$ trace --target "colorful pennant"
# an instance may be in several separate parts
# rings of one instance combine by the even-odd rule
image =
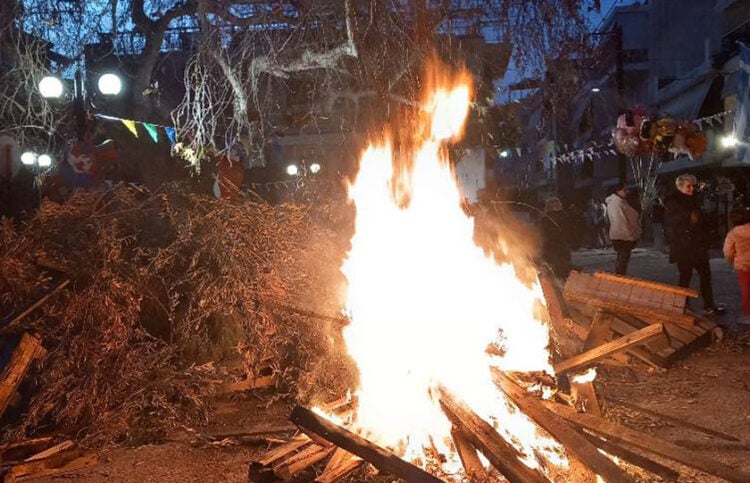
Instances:
[[[166,135],[170,143],[173,147],[176,143],[176,138],[175,127],[165,126],[164,129]]]
[[[143,125],[146,130],[150,136],[154,143],[158,143],[158,137],[157,128],[155,124],[144,122]]]
[[[121,119],[121,121],[134,136],[134,137],[139,138],[136,125],[136,122],[132,120],[125,119]]]

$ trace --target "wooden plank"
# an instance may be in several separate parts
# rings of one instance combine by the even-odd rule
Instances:
[[[683,296],[697,298],[699,294],[695,290],[667,284],[627,276],[619,275],[607,272],[597,272],[592,275],[596,278],[616,281],[619,283],[651,288],[651,289],[683,295]]]
[[[615,404],[641,413],[650,415],[680,426],[687,428],[712,436],[729,441],[736,442],[742,442],[739,438],[708,428],[698,425],[694,423],[661,413],[657,411],[633,404],[622,400],[609,397],[607,400]]]
[[[588,351],[604,343],[608,340],[611,331],[610,324],[612,317],[602,309],[598,309],[593,318],[589,331],[582,347],[583,351]]]
[[[345,429],[301,406],[296,406],[291,413],[290,420],[299,426],[315,433],[330,442],[364,459],[383,472],[410,481],[440,483],[439,479],[419,468],[405,461],[383,448]]]
[[[644,469],[663,478],[667,481],[672,482],[677,481],[680,476],[678,472],[670,468],[626,448],[583,431],[583,435],[593,444],[607,453]]]
[[[560,374],[572,370],[582,368],[606,357],[614,353],[622,351],[657,337],[663,334],[663,328],[662,324],[655,324],[628,335],[599,346],[583,353],[579,354],[559,363],[554,366],[555,373]]]
[[[315,483],[332,483],[354,471],[365,463],[363,459],[346,451],[341,448],[336,448],[331,458],[322,473],[315,479]]]
[[[311,443],[311,439],[306,435],[298,435],[286,443],[268,452],[255,462],[263,466],[267,466],[310,443]]]
[[[641,348],[636,347],[632,347],[625,352],[655,368],[665,368],[669,366],[667,358],[658,354],[653,354]],[[611,325],[613,331],[621,336],[625,336],[637,331],[638,330],[626,322],[620,319],[619,314],[618,317],[613,318]],[[647,343],[649,347],[654,343],[658,343],[661,339],[657,338]],[[662,341],[663,345],[671,350],[671,345]]]
[[[86,453],[79,449],[75,449],[69,451],[58,453],[46,458],[28,462],[13,466],[6,474],[4,481],[7,483],[48,476],[66,473],[97,465],[97,459],[95,454],[91,453]]]
[[[655,437],[597,417],[589,414],[577,413],[573,408],[550,402],[544,402],[547,408],[578,426],[594,432],[611,441],[629,445],[699,470],[711,475],[723,478],[731,482],[744,483],[750,481],[750,473],[729,466],[682,447]]]
[[[672,344],[675,349],[677,349],[683,346],[692,342],[698,336],[690,330],[688,330],[677,324],[665,324],[665,330],[669,336],[672,340]]]
[[[67,440],[49,448],[24,460],[27,461],[33,461],[46,458],[55,454],[71,449],[76,446],[73,441]]]
[[[581,434],[570,426],[567,422],[545,407],[540,400],[523,390],[496,368],[491,369],[493,379],[500,389],[520,408],[523,413],[532,419],[565,447],[568,453],[606,481],[610,483],[619,482],[629,482],[634,480],[625,471],[612,461],[600,453],[598,449]]]
[[[27,333],[24,333],[18,345],[14,351],[8,364],[0,377],[0,417],[4,413],[11,399],[27,372],[33,360],[37,357],[39,352],[42,347],[40,341]]]
[[[53,437],[49,436],[40,437],[14,441],[6,442],[0,444],[0,454],[1,454],[7,451],[14,450],[31,447],[40,446],[45,446],[53,441]]]
[[[331,454],[335,449],[333,445],[323,446],[313,444],[308,446],[303,450],[274,467],[274,473],[280,478],[285,481],[289,480],[311,466],[321,461]]]
[[[667,312],[664,310],[645,307],[628,302],[619,302],[617,301],[582,295],[574,292],[564,292],[566,300],[579,302],[606,309],[613,312],[618,313],[623,312],[658,320],[660,321],[691,325],[695,325],[695,319],[689,315],[671,312]]]
[[[442,387],[439,391],[440,403],[444,412],[450,421],[459,428],[470,444],[483,453],[492,466],[505,476],[511,483],[544,482],[548,481],[541,472],[529,468],[520,461],[521,454],[498,434],[491,425],[482,419],[469,408]]]
[[[638,330],[658,322],[656,321],[648,322],[636,316],[629,314],[620,313],[615,316],[622,321],[617,324],[619,328],[625,332],[623,333],[616,329],[615,332],[622,333],[622,335],[626,335],[636,330]],[[670,354],[674,349],[676,343],[681,346],[679,342],[671,339],[671,337],[664,336],[650,341],[645,346],[654,353],[664,355],[663,352],[667,350]]]
[[[594,316],[588,336],[584,342],[582,350],[587,351],[592,349],[607,342],[611,333],[610,323],[614,317],[599,308]],[[582,382],[577,382],[575,377],[570,377],[571,388],[577,399],[586,411],[598,415],[602,415],[602,408],[600,404],[592,381]]]
[[[547,273],[542,273],[539,277],[540,284],[545,298],[547,308],[551,321],[556,325],[562,323],[563,321],[568,315],[561,292],[560,291],[552,278]]]
[[[489,474],[480,460],[476,449],[470,444],[467,438],[455,425],[451,430],[451,435],[457,452],[464,468],[466,475],[470,481],[488,481],[490,475]]]

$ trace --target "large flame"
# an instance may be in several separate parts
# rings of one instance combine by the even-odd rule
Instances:
[[[548,353],[549,336],[547,326],[533,316],[543,298],[539,284],[527,285],[518,280],[511,264],[499,264],[473,242],[474,220],[461,209],[461,195],[449,163],[445,142],[459,138],[471,104],[471,79],[463,72],[449,80],[433,72],[429,78],[436,83],[422,102],[426,112],[415,132],[424,133],[421,145],[416,147],[407,171],[395,168],[391,142],[370,145],[362,156],[359,172],[348,193],[356,208],[356,222],[351,251],[341,269],[348,281],[347,305],[351,321],[344,334],[349,352],[359,367],[358,405],[354,427],[375,441],[411,460],[423,461],[424,448],[432,447],[449,454],[450,423],[441,411],[434,395],[439,385],[460,396],[476,413],[492,423],[525,454],[528,466],[536,467],[535,452],[558,464],[567,464],[557,443],[538,434],[535,424],[514,409],[491,381],[490,366],[513,371],[552,371]],[[492,356],[486,351],[492,343],[505,355]],[[405,188],[408,202],[402,202]]]

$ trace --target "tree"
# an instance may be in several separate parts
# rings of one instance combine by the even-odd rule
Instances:
[[[318,126],[322,130],[337,127],[343,132],[371,128],[396,118],[400,109],[419,109],[420,78],[425,60],[436,52],[454,63],[467,55],[455,47],[470,38],[487,37],[509,48],[485,59],[477,106],[485,113],[495,97],[493,81],[503,75],[510,48],[515,62],[529,72],[541,72],[552,58],[561,65],[580,54],[582,34],[586,29],[582,11],[586,6],[575,0],[86,0],[14,0],[21,8],[10,9],[11,24],[54,44],[54,50],[70,60],[50,66],[60,72],[80,63],[87,45],[109,38],[111,53],[133,65],[129,104],[134,118],[163,116],[173,108],[172,117],[185,144],[196,153],[208,146],[220,151],[239,139],[261,165],[264,161],[264,146],[271,137],[283,134],[289,127]],[[184,44],[173,48],[174,37],[191,38],[190,59],[185,64],[182,86],[185,93],[179,105],[158,105],[158,96],[144,95],[157,89],[154,83],[165,55],[186,55]],[[29,93],[34,89],[31,76],[18,84]],[[33,70],[28,62],[19,69]],[[295,96],[296,103],[285,102]]]

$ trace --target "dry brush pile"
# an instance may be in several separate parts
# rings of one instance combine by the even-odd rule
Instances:
[[[275,396],[306,402],[339,394],[353,383],[352,365],[342,352],[337,321],[313,316],[306,312],[335,316],[341,310],[344,280],[338,271],[349,237],[351,210],[339,196],[309,203],[272,206],[259,200],[215,200],[190,193],[184,185],[174,184],[153,193],[123,186],[103,193],[79,192],[63,204],[45,202],[35,216],[18,229],[5,222],[0,233],[0,309],[3,315],[18,311],[38,297],[40,288],[51,283],[46,272],[35,263],[40,256],[58,267],[72,280],[71,287],[55,295],[40,309],[14,326],[0,327],[4,337],[30,332],[39,335],[49,353],[31,379],[34,387],[28,391],[28,406],[19,422],[6,431],[13,437],[57,431],[94,444],[131,443],[159,439],[169,427],[195,423],[206,417],[206,401],[214,386],[228,379],[223,362],[240,360],[248,372],[269,364],[277,374]]]

